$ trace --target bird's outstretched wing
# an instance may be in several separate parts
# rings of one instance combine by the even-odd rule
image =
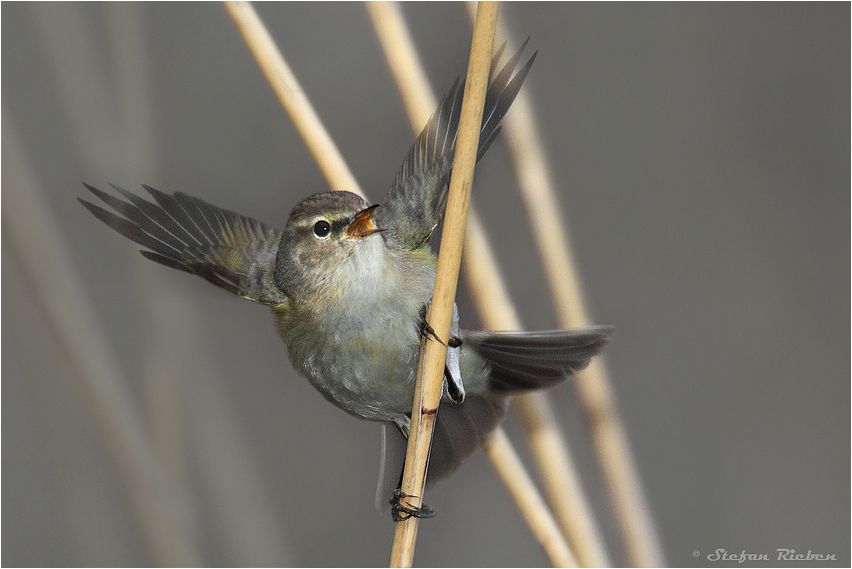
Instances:
[[[247,299],[274,306],[286,300],[284,295],[275,287],[273,277],[275,262],[281,231],[255,220],[212,205],[204,201],[179,192],[169,195],[144,185],[144,189],[153,197],[156,203],[152,203],[124,189],[112,185],[127,201],[117,198],[84,183],[85,187],[122,216],[116,215],[98,206],[78,198],[85,207],[108,226],[133,241],[150,249],[140,251],[143,256],[163,265],[197,275],[222,288]]]
[[[378,209],[374,218],[378,226],[384,228],[395,245],[412,250],[422,248],[443,216],[455,149],[465,83],[458,78],[418,137],[398,173],[382,207]],[[537,52],[512,76],[527,42],[525,42],[495,77],[494,70],[505,45],[499,49],[491,64],[492,77],[486,95],[477,156],[477,162],[481,159],[500,130],[500,123],[521,87],[535,59]]]
[[[608,342],[614,327],[597,325],[571,329],[529,332],[462,332],[462,338],[467,347],[473,348],[490,366],[489,385],[490,393],[515,394],[551,386],[588,366],[592,358],[600,352]]]

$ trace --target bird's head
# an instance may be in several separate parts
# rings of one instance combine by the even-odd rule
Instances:
[[[333,299],[342,295],[355,284],[368,282],[380,276],[385,258],[384,251],[385,245],[379,234],[384,230],[374,225],[373,216],[378,205],[371,206],[358,195],[343,190],[312,195],[300,201],[291,212],[280,241],[276,262],[276,282],[289,298],[304,300]]]

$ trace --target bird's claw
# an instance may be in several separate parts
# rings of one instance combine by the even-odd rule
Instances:
[[[414,497],[403,492],[398,487],[394,492],[390,500],[392,517],[395,522],[404,521],[412,517],[424,519],[434,517],[436,514],[435,510],[423,503],[419,508],[407,502],[403,503],[404,498]]]
[[[432,326],[424,319],[423,319],[421,323],[421,335],[423,338],[427,338],[431,336],[436,341],[445,346],[447,345],[437,334]]]
[[[421,310],[421,325],[420,327],[421,337],[426,338],[431,337],[441,344],[450,348],[457,348],[462,346],[463,342],[458,336],[451,335],[448,342],[445,343],[437,334],[433,327],[429,323],[426,319],[426,311],[428,305],[424,305]]]

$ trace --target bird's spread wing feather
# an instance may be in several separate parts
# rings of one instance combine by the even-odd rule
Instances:
[[[83,184],[97,197],[117,212],[120,216],[79,198],[80,202],[99,219],[119,233],[150,250],[140,251],[145,257],[166,266],[195,274],[222,288],[247,299],[274,306],[286,300],[274,285],[273,274],[281,231],[255,220],[212,205],[204,201],[179,192],[169,195],[147,186],[143,186],[157,203],[152,203],[124,189],[113,186],[127,201],[122,200],[88,185]]]
[[[424,245],[443,216],[454,155],[465,83],[457,79],[453,86],[418,137],[398,173],[383,205],[375,215],[377,225],[387,230],[394,244],[402,248],[417,249]],[[492,78],[487,90],[477,156],[478,162],[488,149],[500,130],[500,123],[519,91],[538,52],[512,77],[526,43],[526,41],[497,75],[493,74],[503,49],[499,49],[492,61]]]
[[[613,330],[612,326],[591,326],[576,329],[533,332],[463,332],[464,343],[475,349],[479,355],[487,361],[491,369],[489,376],[489,386],[492,392],[502,393],[521,392],[550,386],[561,381],[564,377],[587,367],[592,357],[599,353],[608,342]]]

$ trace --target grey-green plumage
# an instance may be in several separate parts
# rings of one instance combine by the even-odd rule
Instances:
[[[273,285],[274,260],[281,232],[259,221],[219,208],[201,200],[179,192],[170,196],[148,186],[142,186],[156,201],[155,205],[118,186],[111,185],[130,202],[125,202],[84,183],[85,187],[108,205],[123,215],[125,219],[79,198],[80,202],[98,218],[124,236],[152,250],[140,252],[143,256],[166,266],[201,276],[212,283],[244,298],[271,305],[279,304],[285,298]]]
[[[295,206],[282,230],[178,192],[171,196],[144,185],[154,203],[113,185],[126,202],[85,184],[89,190],[119,215],[80,199],[84,206],[114,230],[147,248],[142,254],[157,263],[197,275],[234,294],[270,306],[294,367],[333,403],[355,416],[396,425],[397,429],[385,430],[384,499],[399,475],[400,444],[408,428],[425,307],[430,303],[437,261],[426,243],[443,216],[456,139],[464,85],[457,80],[412,147],[381,206],[373,206],[350,192],[326,192],[306,197]],[[432,481],[451,472],[503,418],[507,395],[551,385],[587,365],[609,340],[610,327],[591,327],[583,329],[525,333],[457,332],[462,345],[449,348],[444,399],[439,410],[429,472]],[[478,153],[480,159],[499,131],[500,123],[525,79],[536,54],[512,76],[522,53],[520,49],[491,81],[487,92]]]

